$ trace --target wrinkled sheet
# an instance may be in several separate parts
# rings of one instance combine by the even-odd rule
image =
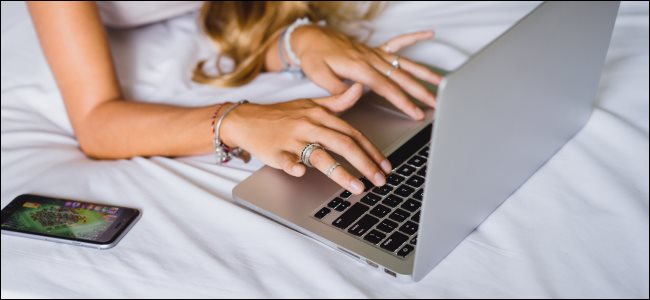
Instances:
[[[104,251],[1,235],[1,297],[429,297],[648,297],[648,155],[648,3],[622,3],[598,94],[598,106],[585,128],[420,283],[398,282],[286,228],[232,203],[231,189],[263,164],[258,161],[246,165],[238,162],[218,167],[211,155],[175,158],[158,157],[108,161],[89,160],[79,151],[60,96],[43,57],[23,4],[2,2],[1,89],[1,199],[3,208],[18,194],[33,193],[138,207],[144,216],[115,248]],[[188,78],[196,60],[209,57],[215,49],[198,34],[196,15],[191,14],[132,30],[110,30],[112,49],[125,93],[134,100],[194,106],[246,98],[262,103],[327,94],[308,80],[290,78],[277,74],[263,74],[247,86],[227,90],[194,84]],[[537,2],[479,3],[392,3],[372,25],[375,31],[369,43],[375,45],[397,34],[433,27],[437,32],[436,41],[424,43],[406,51],[404,55],[444,69],[453,69],[535,7]]]

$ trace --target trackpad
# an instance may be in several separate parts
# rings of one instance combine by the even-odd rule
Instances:
[[[391,151],[396,148],[391,146],[402,137],[411,136],[418,132],[422,127],[424,123],[430,122],[432,113],[431,109],[425,111],[425,121],[415,121],[400,111],[381,97],[371,92],[365,95],[355,106],[341,116],[345,120],[362,132],[386,155],[388,155],[387,151]]]

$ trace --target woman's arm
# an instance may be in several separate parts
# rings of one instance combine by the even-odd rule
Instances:
[[[62,95],[71,122],[82,151],[91,157],[100,158],[126,158],[138,155],[148,156],[155,155],[177,156],[210,152],[212,148],[210,127],[210,119],[216,107],[186,108],[126,101],[123,97],[115,71],[105,31],[95,4],[91,2],[30,2],[28,6],[44,52]]]
[[[212,136],[210,128],[211,119],[216,107],[184,108],[165,105],[138,103],[124,100],[120,90],[109,49],[106,35],[94,2],[35,2],[28,5],[44,51],[62,95],[77,138],[83,153],[96,158],[126,158],[139,155],[144,156],[160,155],[169,156],[189,155],[209,152],[213,149]],[[390,163],[366,137],[334,114],[352,106],[361,96],[361,85],[355,85],[340,95],[319,99],[305,99],[269,105],[243,104],[224,119],[220,134],[224,143],[230,146],[241,146],[271,167],[281,169],[294,176],[302,176],[306,168],[298,162],[301,149],[308,143],[317,142],[340,154],[365,176],[376,185],[384,185],[386,173],[391,171]],[[340,166],[331,176],[333,180],[356,194],[363,192],[362,183]],[[333,159],[326,151],[318,149],[313,152],[311,163],[324,173],[332,164]]]

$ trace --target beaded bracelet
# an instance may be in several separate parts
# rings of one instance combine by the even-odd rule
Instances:
[[[286,73],[290,73],[298,75],[298,77],[304,77],[301,66],[301,61],[295,53],[291,45],[291,38],[293,31],[299,27],[313,24],[308,18],[305,17],[297,19],[284,30],[281,34],[278,40],[278,51],[281,61],[283,69],[282,71]],[[316,23],[319,26],[325,26],[326,22],[323,20]],[[288,63],[285,57],[285,52],[289,61]],[[284,49],[282,48],[284,43]]]

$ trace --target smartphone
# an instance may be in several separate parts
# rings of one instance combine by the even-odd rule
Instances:
[[[76,245],[100,249],[108,249],[114,247],[120,240],[133,226],[141,216],[141,212],[137,209],[79,201],[54,198],[28,194],[17,197],[1,211],[1,234],[6,234]]]

